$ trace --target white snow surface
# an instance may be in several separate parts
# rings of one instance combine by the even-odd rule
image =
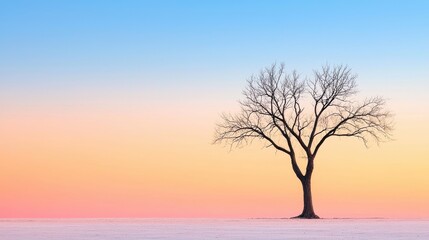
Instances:
[[[243,239],[247,240],[266,239],[274,240],[279,239],[389,239],[429,239],[429,220],[365,219],[324,219],[312,220],[290,219],[0,219],[0,240],[49,240],[53,239],[70,240],[137,240],[154,240],[158,239],[179,240]]]

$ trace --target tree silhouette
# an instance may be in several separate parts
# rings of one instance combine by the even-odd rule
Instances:
[[[240,101],[241,112],[237,114],[222,114],[222,121],[216,126],[215,143],[225,142],[233,148],[250,142],[255,139],[260,139],[264,141],[267,147],[272,147],[288,156],[290,160],[293,171],[302,184],[304,205],[302,213],[295,218],[319,218],[314,211],[311,190],[311,179],[314,167],[314,161],[321,147],[328,139],[336,137],[353,137],[359,139],[367,146],[368,140],[372,138],[377,142],[390,139],[390,135],[392,128],[392,114],[385,109],[385,102],[383,98],[379,97],[368,98],[360,102],[354,99],[357,92],[356,77],[347,66],[324,66],[320,71],[314,71],[314,76],[310,79],[303,79],[295,70],[289,74],[285,72],[284,64],[279,65],[273,64],[272,66],[264,69],[256,76],[251,77],[246,88],[243,92],[244,100]],[[303,152],[306,160],[305,171],[301,170],[297,162],[297,155],[299,151]]]

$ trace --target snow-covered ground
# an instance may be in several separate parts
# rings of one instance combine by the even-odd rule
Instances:
[[[190,240],[227,239],[241,239],[245,240],[260,239],[388,239],[429,239],[429,220],[404,220],[382,219],[331,219],[309,220],[274,219],[139,219],[77,219],[67,220],[49,219],[45,220],[35,219],[0,219],[0,240],[49,240],[53,239],[66,240],[110,240],[161,239]]]

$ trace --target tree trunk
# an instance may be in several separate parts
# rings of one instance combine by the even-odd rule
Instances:
[[[315,213],[313,207],[311,189],[311,175],[307,176],[305,176],[301,181],[303,189],[303,195],[304,205],[302,213],[298,216],[294,217],[295,218],[317,219],[319,218]]]

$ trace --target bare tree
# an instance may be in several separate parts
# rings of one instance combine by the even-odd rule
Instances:
[[[304,205],[302,213],[295,218],[318,218],[313,209],[311,189],[311,179],[314,167],[314,161],[321,147],[328,139],[336,137],[353,137],[359,139],[367,146],[368,140],[373,139],[377,142],[390,139],[390,135],[392,128],[392,114],[385,109],[385,101],[380,97],[368,98],[360,102],[354,99],[357,92],[356,77],[347,66],[324,66],[320,71],[314,71],[314,76],[310,79],[304,79],[295,71],[286,74],[284,64],[279,65],[273,64],[272,66],[264,69],[256,76],[252,76],[248,81],[247,87],[243,92],[244,100],[240,102],[241,112],[235,115],[223,114],[221,123],[217,125],[214,143],[225,142],[233,147],[248,143],[255,139],[260,139],[264,141],[267,147],[272,147],[288,156],[290,160],[293,171],[302,184]],[[303,152],[306,164],[305,171],[301,170],[297,161],[297,152]]]

